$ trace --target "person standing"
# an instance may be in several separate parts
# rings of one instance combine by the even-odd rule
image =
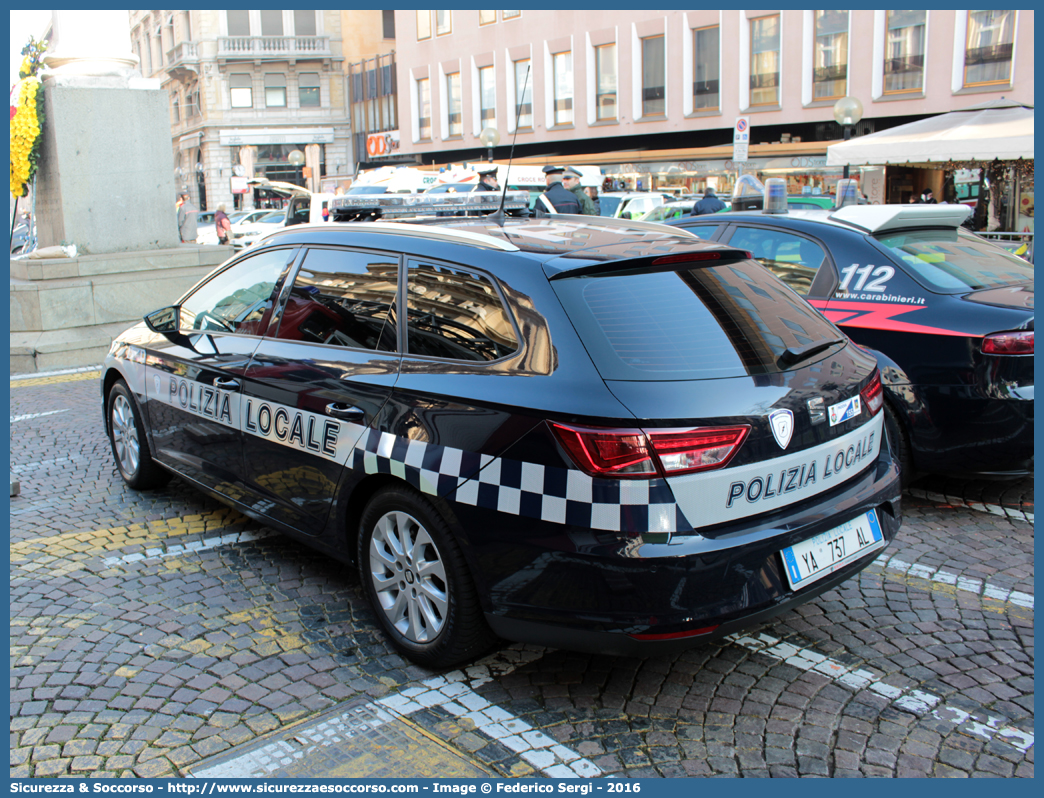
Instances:
[[[197,227],[197,210],[192,204],[188,193],[183,192],[180,197],[180,202],[178,206],[177,215],[178,227],[181,241],[184,243],[196,243],[198,234]]]
[[[498,166],[493,166],[483,171],[478,171],[479,182],[473,190],[476,191],[485,191],[500,192],[500,187],[498,181]]]
[[[563,170],[563,187],[573,193],[577,198],[580,204],[580,213],[584,215],[599,215],[591,199],[580,185],[581,172],[570,165]]]
[[[918,201],[919,204],[937,204],[937,202],[934,198],[932,190],[930,188],[926,188],[922,193]]]
[[[547,185],[545,192],[540,195],[537,207],[542,208],[546,212],[569,214],[581,214],[581,204],[573,193],[564,188],[563,181],[564,167],[548,165],[543,168]]]
[[[716,195],[714,188],[708,186],[705,190],[704,197],[695,204],[690,214],[693,216],[712,214],[724,209],[726,206]]]
[[[595,208],[596,214],[600,216],[600,204],[598,188],[594,186],[589,186],[584,189],[587,194],[590,198]]]
[[[220,204],[215,213],[215,228],[220,245],[228,245],[231,240],[231,223],[225,211],[226,207],[224,204]]]

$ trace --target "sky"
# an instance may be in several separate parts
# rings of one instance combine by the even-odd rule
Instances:
[[[18,71],[22,58],[20,51],[28,41],[30,35],[39,38],[49,22],[52,12],[48,10],[10,10],[11,54],[11,65],[9,86],[13,86],[18,80]]]

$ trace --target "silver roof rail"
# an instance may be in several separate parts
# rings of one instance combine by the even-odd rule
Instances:
[[[510,252],[519,252],[519,247],[500,238],[471,231],[461,230],[450,227],[441,227],[394,222],[373,221],[375,222],[331,222],[308,225],[295,225],[284,229],[284,231],[328,231],[333,230],[351,232],[365,232],[404,236],[422,239],[451,242]]]

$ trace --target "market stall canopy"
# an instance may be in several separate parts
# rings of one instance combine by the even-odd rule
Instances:
[[[914,163],[943,163],[953,161],[983,161],[1034,159],[1034,106],[1002,99],[932,117],[829,146],[827,150],[827,166],[884,165]]]

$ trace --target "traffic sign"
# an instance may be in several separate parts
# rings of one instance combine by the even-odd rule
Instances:
[[[750,137],[750,122],[748,116],[736,117],[734,132],[734,143],[733,162],[737,161],[742,162],[748,160],[748,148]]]

